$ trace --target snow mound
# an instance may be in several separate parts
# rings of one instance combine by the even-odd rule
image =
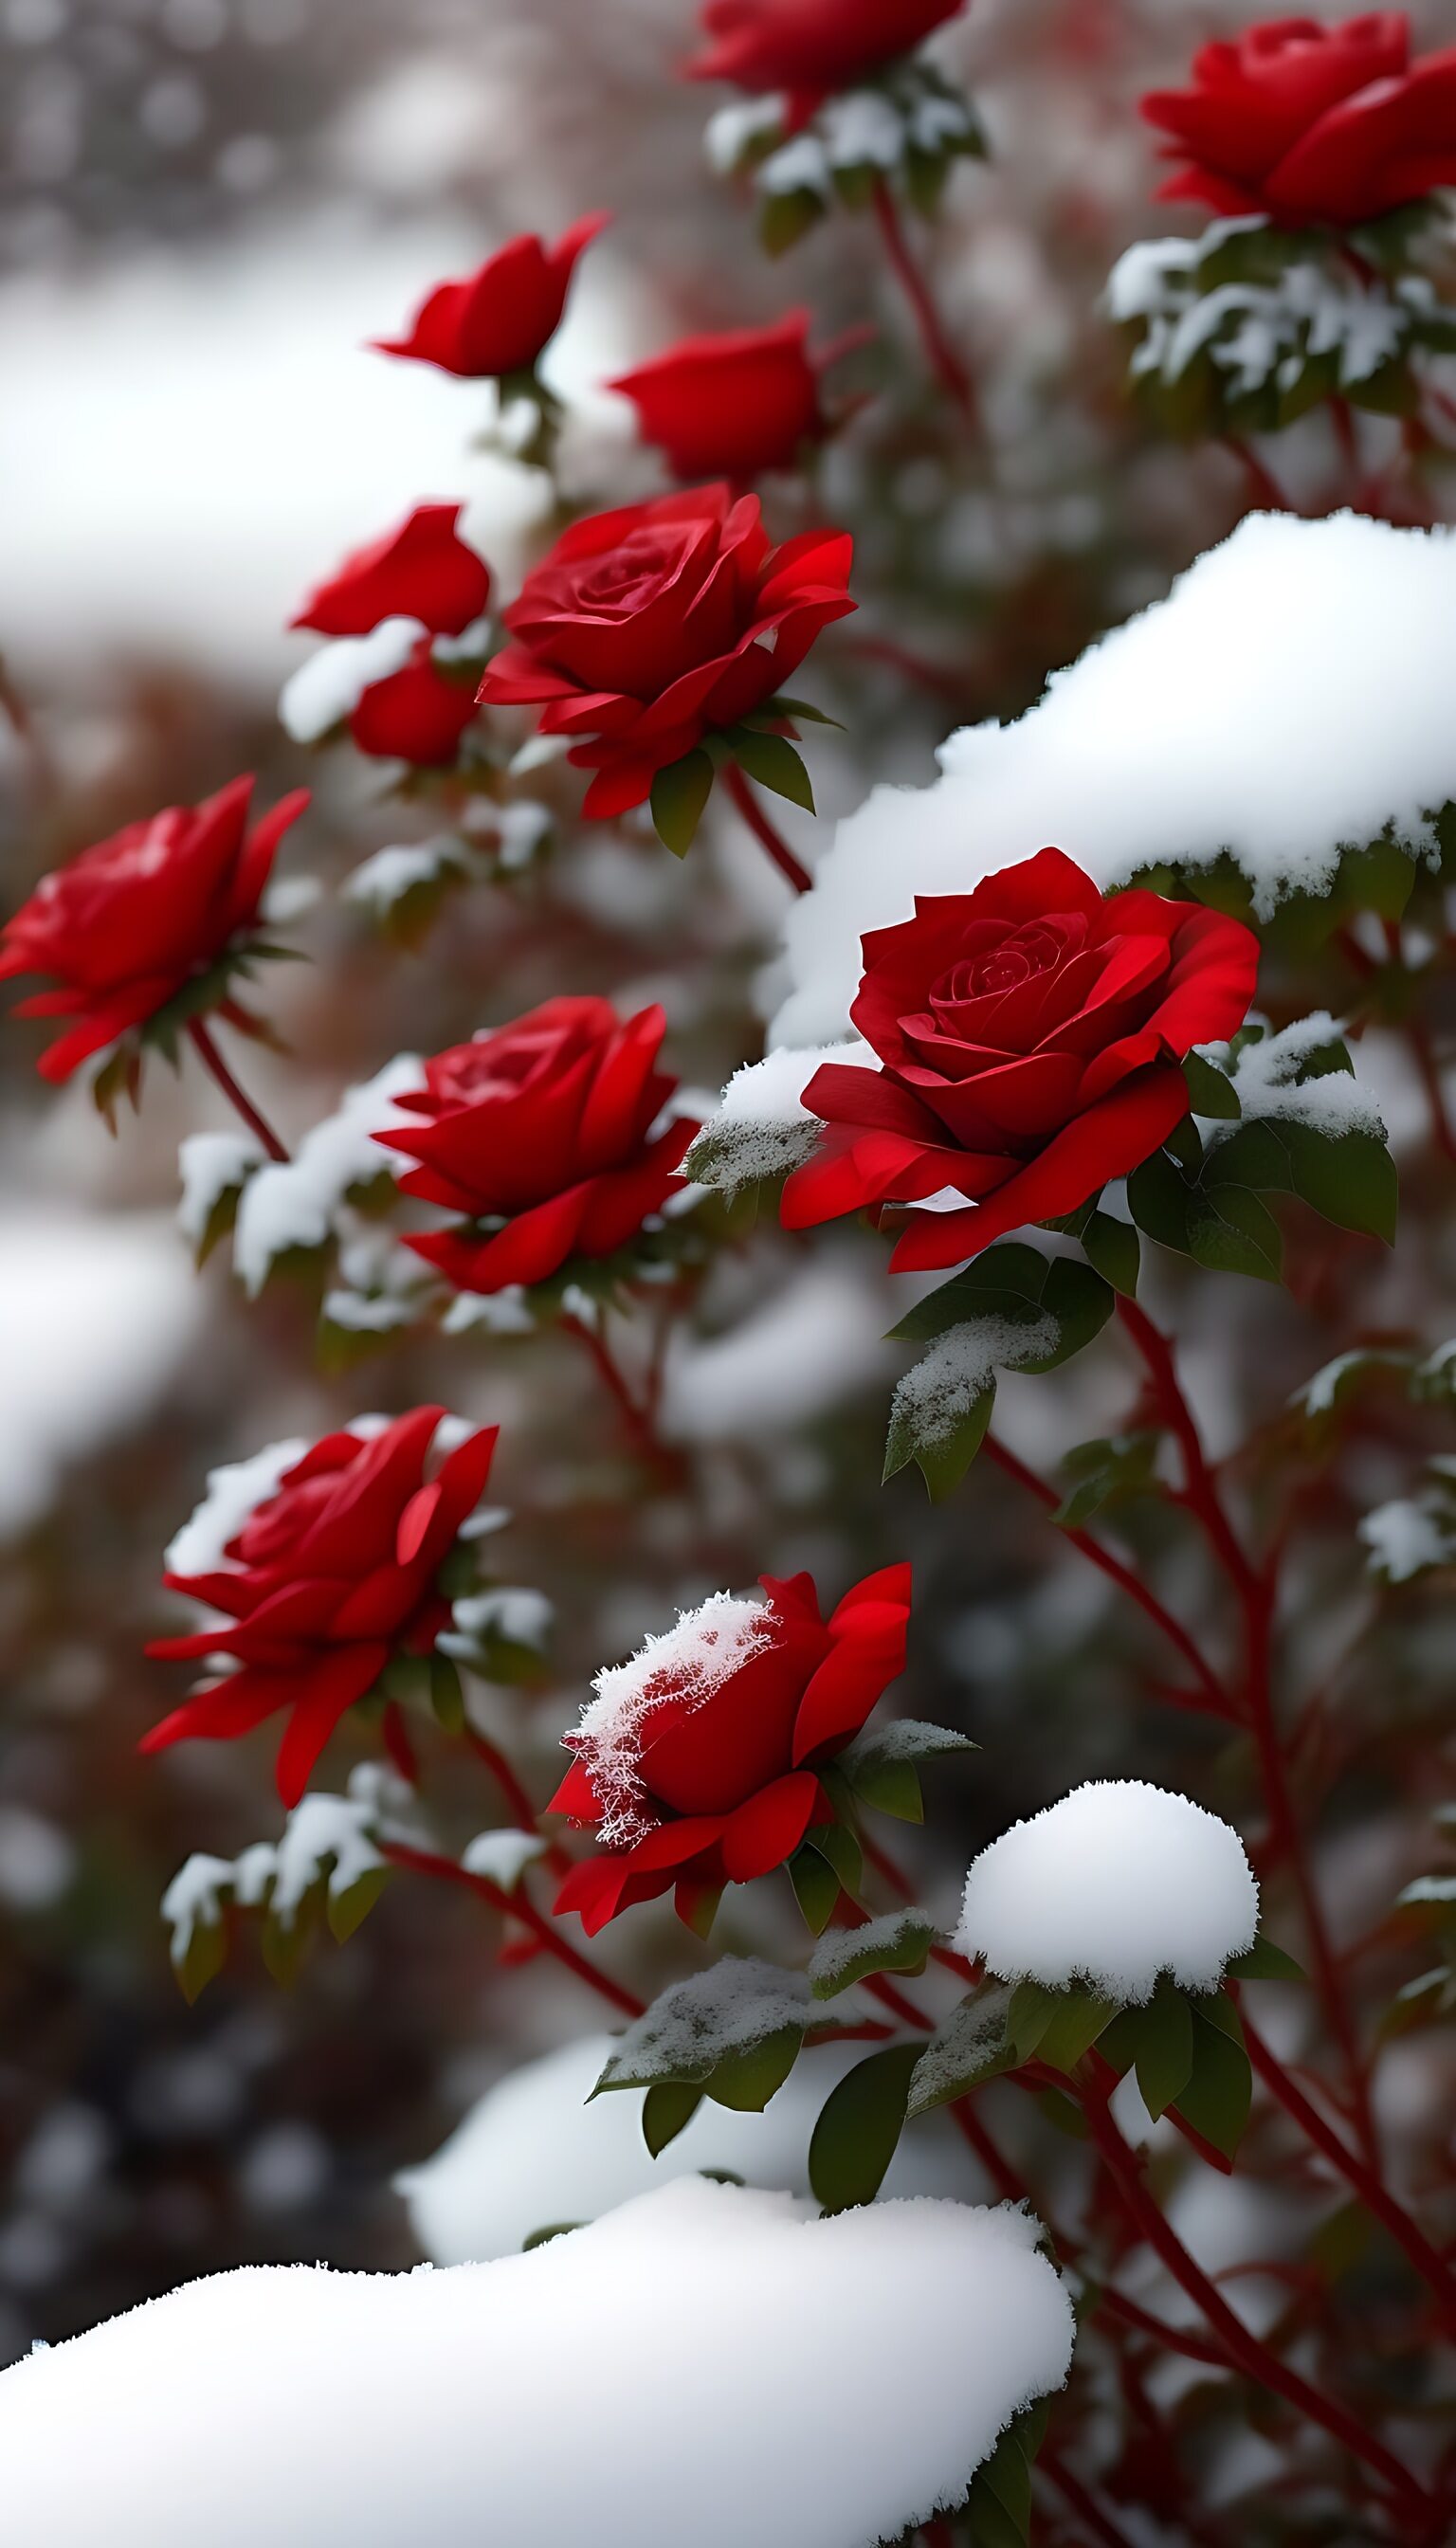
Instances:
[[[399,2276],[334,2273],[316,2266],[246,2268],[198,2282],[15,2366],[0,2379],[0,2446],[10,2535],[59,2548],[315,2548],[321,2540],[384,2548],[416,2538],[447,2548],[525,2539],[559,2548],[682,2548],[685,2509],[697,2548],[869,2548],[958,2498],[1011,2415],[1063,2382],[1073,2345],[1070,2303],[1027,2214],[927,2201],[875,2206],[820,2221],[789,2197],[683,2179],[521,2257]],[[915,2327],[914,2413],[885,2414],[909,2324]]]
[[[670,2180],[715,2171],[739,2177],[752,2186],[808,2197],[808,2141],[822,2103],[864,2052],[861,2043],[827,2045],[804,2055],[763,2114],[732,2111],[707,2101],[656,2160],[642,2135],[642,2095],[627,2089],[592,2098],[592,2091],[618,2041],[603,2032],[513,2069],[484,2095],[430,2160],[396,2177],[418,2244],[437,2264],[452,2266],[515,2253],[539,2230],[560,2223],[588,2221]],[[944,2119],[931,2118],[901,2140],[884,2185],[885,2197],[950,2196],[967,2187],[964,2147]]]
[[[1257,1933],[1258,1890],[1237,1832],[1191,1800],[1142,1781],[1098,1781],[1083,1785],[991,1843],[970,1866],[956,1946],[1005,1981],[1033,1978],[1053,1989],[1081,1979],[1124,2003],[1145,2003],[1164,1971],[1183,1989],[1198,1992],[1216,1988],[1229,1959],[1248,1949]]]
[[[1430,814],[1456,796],[1456,738],[1443,672],[1456,605],[1456,532],[1405,530],[1346,513],[1320,521],[1253,514],[1178,579],[1170,593],[1053,677],[1043,699],[1016,723],[962,729],[942,750],[943,776],[928,790],[879,787],[845,825],[785,923],[792,990],[774,1022],[774,1044],[808,1046],[843,1036],[861,971],[861,935],[908,917],[915,895],[970,891],[982,877],[1054,843],[1106,887],[1167,861],[1197,867],[1230,852],[1252,882],[1261,915],[1291,891],[1326,888],[1344,848],[1371,844],[1388,828],[1417,855],[1431,849]]]

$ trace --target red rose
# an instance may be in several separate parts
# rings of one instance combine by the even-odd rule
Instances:
[[[474,718],[476,704],[473,673],[458,675],[445,671],[436,660],[431,639],[426,633],[416,640],[403,668],[364,688],[346,721],[356,748],[370,758],[399,759],[418,768],[450,767],[455,763],[463,733]]]
[[[75,1017],[79,1022],[44,1053],[39,1066],[46,1079],[61,1082],[85,1059],[161,1010],[190,981],[213,967],[233,943],[254,930],[281,837],[309,803],[308,791],[293,791],[248,831],[247,819],[253,779],[244,775],[196,808],[170,807],[96,844],[42,880],[31,897],[0,931],[0,978],[31,973],[52,976],[59,987],[25,999],[15,1010],[18,1016]]]
[[[762,1579],[766,1604],[718,1595],[624,1666],[600,1675],[579,1730],[565,1739],[576,1757],[549,1809],[596,1827],[607,1851],[574,1867],[557,1896],[556,1911],[578,1910],[590,1935],[626,1908],[676,1887],[679,1912],[688,1921],[702,1895],[767,1874],[793,1856],[813,1824],[834,1819],[816,1773],[861,1730],[885,1689],[904,1668],[911,1569],[897,1564],[867,1578],[848,1592],[825,1624],[812,1578]]]
[[[721,477],[741,484],[763,472],[796,468],[804,445],[822,439],[829,428],[820,407],[818,368],[807,353],[808,313],[799,309],[770,327],[689,338],[607,385],[635,403],[642,439],[661,447],[674,474],[684,481]]]
[[[289,1713],[277,1759],[277,1789],[286,1806],[296,1805],[339,1717],[371,1688],[396,1655],[428,1656],[452,1615],[436,1580],[485,1488],[497,1437],[496,1428],[477,1431],[440,1456],[443,1409],[427,1405],[367,1435],[347,1430],[327,1434],[288,1468],[227,1542],[224,1563],[203,1573],[166,1574],[166,1586],[226,1614],[225,1622],[147,1646],[151,1658],[188,1660],[231,1656],[238,1669],[211,1683],[143,1736],[140,1749],[151,1754],[187,1738],[233,1740],[283,1710]]]
[[[888,63],[915,49],[934,30],[960,14],[965,0],[706,0],[699,19],[709,46],[682,65],[686,78],[728,81],[753,93],[785,91],[789,100],[788,130],[797,129],[827,96],[873,79]]]
[[[1195,55],[1191,90],[1150,93],[1139,102],[1143,117],[1173,136],[1161,155],[1184,165],[1159,191],[1162,199],[1202,201],[1224,216],[1262,213],[1281,225],[1364,223],[1456,181],[1456,46],[1410,63],[1410,24],[1404,13],[1376,13],[1327,28],[1306,17],[1255,25],[1235,42],[1207,45]]]
[[[417,310],[408,338],[372,341],[375,349],[400,357],[426,362],[462,378],[502,378],[531,370],[561,321],[575,264],[584,250],[608,223],[610,216],[599,212],[577,222],[549,251],[539,236],[522,234],[510,240],[470,277],[440,284]]]
[[[605,1258],[624,1246],[683,1182],[675,1172],[698,1126],[677,1119],[653,1138],[651,1129],[679,1083],[655,1068],[665,1030],[664,1011],[652,1006],[622,1025],[606,1000],[584,997],[553,999],[510,1025],[439,1054],[425,1065],[425,1089],[396,1101],[421,1122],[374,1138],[420,1163],[400,1180],[405,1193],[464,1215],[469,1223],[504,1223],[492,1232],[451,1228],[410,1237],[406,1243],[462,1291],[485,1293],[545,1280],[573,1257]]]
[[[656,773],[693,750],[707,733],[732,725],[765,705],[795,672],[824,626],[855,609],[846,588],[853,547],[848,534],[811,530],[774,549],[763,527],[758,500],[717,485],[594,516],[568,529],[503,615],[514,639],[489,666],[478,696],[485,704],[542,703],[541,731],[586,737],[569,755],[575,765],[596,771],[583,807],[589,816],[610,817],[648,799]]]
[[[985,879],[971,894],[916,899],[916,918],[864,939],[864,973],[850,1015],[883,1066],[821,1065],[804,1091],[804,1106],[827,1121],[816,1154],[787,1180],[780,1209],[784,1227],[802,1228],[861,1209],[919,1204],[954,1189],[970,1208],[913,1214],[891,1260],[892,1270],[928,1270],[959,1264],[1013,1228],[1064,1216],[1156,1151],[1190,1108],[1181,1061],[1197,1044],[1230,1037],[1245,1018],[1256,980],[1259,942],[1240,922],[1139,889],[1107,896],[1061,852],[1050,849]]]
[[[488,604],[492,582],[489,567],[457,533],[460,504],[430,503],[417,506],[401,525],[375,542],[350,554],[335,574],[312,592],[290,624],[335,637],[367,635],[388,616],[417,618],[431,632],[456,635],[482,616]]]

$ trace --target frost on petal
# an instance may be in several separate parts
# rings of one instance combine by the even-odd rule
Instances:
[[[654,1711],[670,1698],[686,1714],[698,1708],[772,1637],[774,1613],[764,1599],[719,1592],[693,1610],[682,1613],[674,1628],[650,1638],[629,1662],[602,1670],[593,1680],[593,1693],[567,1744],[588,1767],[604,1811],[596,1836],[604,1848],[628,1844],[652,1826],[645,1810],[641,1753],[646,1726]]]
[[[1085,1784],[996,1839],[971,1865],[956,1945],[1004,1981],[1032,1978],[1055,1989],[1079,1980],[1127,2003],[1146,2002],[1163,1972],[1188,1991],[1215,1989],[1228,1961],[1254,1943],[1259,1893],[1238,1835],[1230,1826],[1184,1797],[1141,1781],[1098,1781]]]
[[[396,2548],[399,2541],[547,2540],[557,2548],[681,2548],[685,2505],[697,2548],[872,2548],[957,2501],[1012,2416],[1064,2382],[1074,2341],[1070,2300],[1025,2212],[930,2201],[882,2203],[822,2221],[794,2198],[692,2178],[668,2184],[574,2233],[494,2263],[396,2275],[337,2273],[316,2266],[246,2268],[205,2279],[20,2363],[0,2377],[0,2451],[13,2535],[56,2548],[95,2548],[100,2489],[108,2548],[233,2548],[266,2539],[276,2548]],[[906,2327],[915,2327],[914,2414],[886,2415],[883,2402],[903,2373]]]

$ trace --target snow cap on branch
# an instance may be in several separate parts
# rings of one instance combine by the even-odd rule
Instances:
[[[1146,2002],[1163,1972],[1185,1991],[1216,1989],[1229,1960],[1252,1946],[1257,1928],[1258,1890],[1238,1835],[1229,1825],[1181,1795],[1135,1780],[1089,1782],[1002,1835],[977,1856],[969,1870],[956,1946],[1003,1980],[1034,1979],[1052,1989],[1081,1981],[1127,2004]]]

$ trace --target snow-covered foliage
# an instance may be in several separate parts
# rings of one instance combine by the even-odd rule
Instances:
[[[178,1160],[181,1191],[177,1219],[182,1233],[196,1251],[205,1245],[220,1206],[229,1197],[238,1197],[253,1172],[262,1165],[265,1155],[261,1143],[250,1134],[233,1131],[200,1133],[186,1137],[179,1146]]]
[[[293,1927],[308,1896],[320,1885],[333,1917],[362,1883],[384,1874],[386,1864],[374,1843],[383,1830],[408,1831],[412,1792],[396,1775],[374,1764],[359,1764],[351,1774],[346,1795],[310,1791],[290,1813],[280,1840],[250,1843],[232,1860],[197,1853],[178,1870],[161,1898],[161,1914],[170,1931],[172,1962],[184,1971],[198,1936],[219,1929],[226,1905],[266,1910],[285,1930]]]
[[[501,1828],[480,1834],[469,1843],[461,1856],[460,1864],[466,1872],[485,1878],[508,1893],[515,1890],[528,1866],[546,1855],[548,1844],[540,1835],[524,1830]]]
[[[195,2284],[17,2365],[0,2380],[0,2441],[10,2521],[50,2548],[95,2548],[97,2467],[106,2470],[106,2536],[118,2548],[311,2547],[324,2539],[377,2548],[423,2536],[445,2548],[540,2536],[548,2500],[551,2548],[679,2548],[689,2504],[695,2548],[742,2548],[748,2528],[761,2548],[869,2548],[959,2498],[1011,2416],[1063,2383],[1072,2347],[1071,2304],[1026,2214],[930,2202],[880,2206],[822,2221],[791,2198],[681,2179],[522,2257],[407,2275],[337,2275],[318,2267],[247,2268]],[[887,2416],[883,2402],[910,2325],[917,2330],[915,2414]],[[736,2465],[712,2466],[712,2437],[734,2436]]]
[[[810,1155],[820,1130],[819,1120],[802,1105],[803,1091],[821,1064],[831,1063],[879,1068],[878,1056],[870,1046],[858,1040],[806,1049],[780,1049],[739,1069],[727,1083],[717,1109],[703,1127],[687,1157],[687,1172],[702,1182],[730,1191],[751,1183],[786,1174]]]
[[[1184,1797],[1141,1781],[1098,1781],[1085,1784],[1002,1835],[978,1856],[968,1872],[956,1945],[1004,1981],[1032,1978],[1053,1989],[1081,1980],[1126,2003],[1146,2002],[1163,1972],[1188,1991],[1215,1989],[1229,1960],[1251,1947],[1257,1928],[1258,1890],[1238,1835],[1229,1825]]]
[[[319,1248],[348,1226],[344,1218],[350,1193],[403,1169],[406,1162],[371,1138],[404,1120],[395,1099],[419,1084],[421,1064],[415,1056],[401,1053],[367,1082],[347,1091],[336,1112],[314,1125],[287,1163],[269,1163],[252,1176],[240,1199],[234,1242],[234,1268],[251,1295],[260,1292],[277,1260],[294,1250]]]
[[[963,728],[941,751],[943,776],[928,790],[878,787],[847,822],[785,923],[791,989],[774,1024],[774,1044],[807,1046],[843,1037],[861,970],[861,935],[909,916],[916,896],[970,891],[980,878],[1054,842],[1106,887],[1166,863],[1197,868],[1229,853],[1249,879],[1258,911],[1268,914],[1289,891],[1326,888],[1343,852],[1391,834],[1418,857],[1430,854],[1432,814],[1456,796],[1456,741],[1440,668],[1456,595],[1456,533],[1409,530],[1346,513],[1320,521],[1253,514],[1178,579],[1170,593],[1052,677],[1044,699],[1016,723]]]
[[[671,1985],[613,2046],[602,2075],[602,2085],[706,2080],[723,2058],[748,2052],[794,2026],[802,2033],[817,2013],[812,2007],[808,1977],[757,1958],[724,1956],[706,1969]]]
[[[1059,1330],[1049,1316],[1023,1324],[992,1317],[978,1317],[951,1327],[898,1382],[892,1403],[891,1438],[898,1422],[910,1428],[918,1444],[929,1447],[949,1439],[989,1388],[999,1368],[1014,1371],[1037,1363],[1053,1350]]]
[[[1241,1041],[1229,1071],[1244,1121],[1269,1120],[1302,1124],[1335,1138],[1349,1132],[1363,1132],[1382,1141],[1388,1138],[1379,1106],[1368,1090],[1344,1067],[1312,1071],[1310,1065],[1334,1048],[1343,1053],[1344,1025],[1320,1011],[1273,1034],[1260,1033]],[[1213,1144],[1229,1136],[1232,1126],[1214,1126],[1209,1137]]]

